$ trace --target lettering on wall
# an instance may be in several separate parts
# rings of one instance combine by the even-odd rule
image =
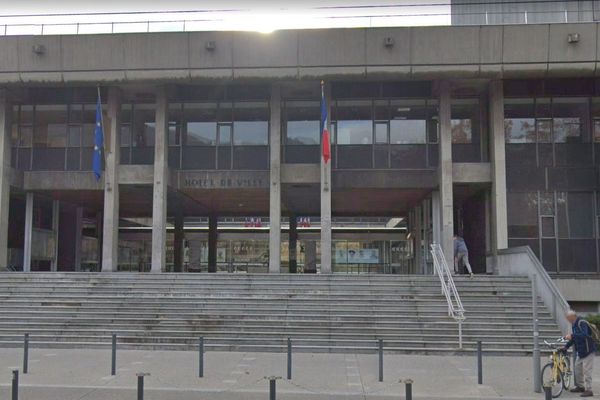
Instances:
[[[196,189],[209,189],[232,188],[268,188],[268,181],[258,178],[252,179],[254,178],[186,178],[182,180],[183,184],[183,188]]]

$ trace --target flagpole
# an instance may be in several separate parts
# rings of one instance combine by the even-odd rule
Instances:
[[[325,83],[322,79],[321,84],[322,100],[327,113],[327,117],[325,121],[323,121],[323,125],[321,128],[321,139],[322,137],[321,144],[322,147],[321,152],[321,158],[323,165],[323,180],[324,186],[323,190],[327,192],[329,190],[328,179],[327,166],[328,162],[324,159],[323,154],[325,144],[323,141],[323,133],[325,129],[330,129],[327,125],[330,117],[327,103],[325,95]]]
[[[103,164],[103,168],[106,164],[105,151],[105,140],[106,132],[104,128],[104,121],[102,105],[101,92],[100,85],[97,85],[97,90],[98,102],[100,110],[100,120],[102,132],[102,144],[101,151]]]

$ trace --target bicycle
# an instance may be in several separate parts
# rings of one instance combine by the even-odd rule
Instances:
[[[552,349],[552,353],[550,357],[550,362],[543,367],[541,373],[542,385],[548,385],[552,387],[552,397],[556,398],[560,397],[564,390],[569,390],[571,383],[571,379],[573,374],[571,368],[571,362],[566,349],[564,349],[564,345],[568,342],[563,338],[559,338],[553,343],[544,340],[545,345]]]

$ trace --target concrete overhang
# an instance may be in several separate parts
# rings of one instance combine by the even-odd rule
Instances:
[[[333,186],[334,190],[343,189],[366,189],[370,188],[387,189],[435,189],[438,185],[438,181],[437,170],[337,170],[332,173]]]
[[[453,163],[452,166],[453,183],[492,183],[491,172],[491,163]]]
[[[321,169],[320,164],[281,164],[281,182],[284,184],[305,184],[320,183],[320,177]]]
[[[97,182],[94,175],[91,171],[23,171],[23,189],[26,191],[49,191],[72,190],[94,190],[103,191],[103,180]]]
[[[250,32],[178,32],[81,35],[0,36],[0,84],[8,85],[65,83],[84,84],[135,82],[191,82],[245,80],[346,79],[397,79],[563,77],[600,76],[599,23],[560,24],[373,28],[298,30],[281,30],[268,35]],[[569,43],[566,37],[574,32],[580,35],[579,43]],[[31,48],[41,44],[47,51],[43,54],[35,54]],[[205,44],[210,41],[216,45],[208,50]],[[393,46],[384,45],[391,40]]]

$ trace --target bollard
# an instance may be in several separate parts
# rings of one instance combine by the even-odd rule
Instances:
[[[482,356],[482,343],[481,341],[477,341],[477,362],[478,380],[478,384],[481,385],[483,384],[483,377]]]
[[[545,400],[552,400],[552,387],[549,385],[544,384],[543,388],[545,396]]]
[[[272,400],[276,400],[276,381],[282,377],[270,376],[272,377],[266,377],[264,378],[269,380],[269,399]]]
[[[112,338],[112,344],[111,363],[111,374],[112,376],[116,375],[116,355],[117,335],[113,333]]]
[[[405,380],[405,399],[408,400],[412,400],[412,388],[413,380],[409,379]]]
[[[287,341],[287,379],[290,380],[292,379],[292,345],[291,338],[288,338]]]
[[[383,340],[381,339],[380,338],[378,342],[379,354],[379,382],[383,382],[384,378],[383,367]]]
[[[19,376],[19,371],[17,370],[13,370],[12,372],[13,376],[12,381],[12,395],[11,399],[14,400],[18,400],[18,396]]]
[[[28,372],[28,364],[29,344],[29,334],[25,332],[24,337],[23,358],[23,374],[27,374]]]
[[[137,400],[143,400],[144,398],[144,377],[151,375],[148,373],[138,373],[136,374],[137,378]]]
[[[204,375],[204,341],[203,337],[200,337],[198,342],[199,358],[199,364],[198,375],[201,379]]]

